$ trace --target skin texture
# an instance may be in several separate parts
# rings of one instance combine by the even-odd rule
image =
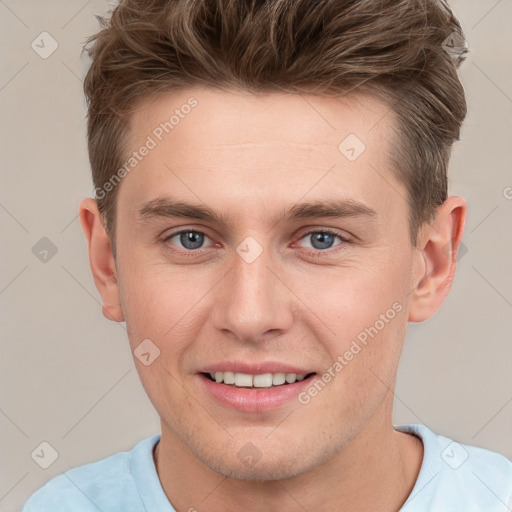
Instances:
[[[82,200],[79,217],[88,242],[91,268],[107,319],[126,322],[132,351],[148,337],[160,349],[160,356],[147,366],[134,358],[144,388],[161,418],[162,437],[153,455],[163,489],[176,510],[287,512],[303,510],[396,511],[405,502],[415,483],[423,456],[423,446],[418,438],[392,430],[392,407],[397,368],[408,321],[423,322],[437,311],[449,291],[455,270],[455,253],[448,257],[451,243],[455,252],[463,231],[467,205],[461,197],[450,197],[438,210],[436,218],[421,229],[417,248],[410,246],[406,187],[393,176],[388,157],[394,117],[387,106],[374,98],[353,93],[341,99],[276,93],[256,96],[238,91],[216,91],[196,88],[143,100],[131,118],[133,150],[139,148],[155,128],[192,96],[198,103],[119,184],[117,212],[117,257],[115,261],[94,199]],[[322,374],[349,349],[352,341],[397,302],[402,308],[322,390],[305,405],[294,398],[273,411],[245,413],[220,404],[205,392],[197,372],[203,366],[228,360],[284,362]],[[327,217],[289,221],[282,217],[285,210],[299,203],[333,199],[358,201],[377,212],[374,216]],[[143,218],[138,212],[144,203],[163,196],[208,207],[223,215],[223,222],[175,218]],[[364,142],[366,149],[355,161],[349,161],[337,147],[351,132]],[[164,238],[183,229],[206,233],[200,249],[187,249],[177,236],[164,242]],[[249,264],[235,250],[247,236],[256,240],[263,252]],[[326,248],[313,243],[311,233],[331,229],[347,241],[334,237]],[[237,454],[250,440],[261,456],[255,464],[246,464]]]

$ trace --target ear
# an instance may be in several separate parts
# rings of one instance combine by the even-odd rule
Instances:
[[[119,322],[124,321],[124,317],[121,309],[115,262],[109,238],[103,224],[103,217],[98,208],[96,200],[88,198],[81,201],[79,208],[79,216],[81,225],[88,243],[89,259],[91,269],[96,286],[102,298],[102,310],[103,314],[107,319]]]
[[[419,238],[418,249],[420,253],[416,270],[416,286],[412,293],[408,320],[412,322],[421,322],[433,316],[437,311],[445,299],[451,287],[456,269],[457,255],[464,229],[467,209],[466,201],[460,197],[449,197],[437,210],[437,214],[432,222],[425,225]]]

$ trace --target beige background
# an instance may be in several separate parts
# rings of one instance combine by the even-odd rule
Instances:
[[[139,382],[129,349],[124,324],[115,324],[102,318],[98,294],[90,273],[85,243],[77,217],[77,204],[82,197],[93,195],[85,141],[85,108],[81,80],[86,66],[79,55],[84,38],[98,29],[94,15],[105,12],[106,2],[98,0],[38,1],[0,0],[0,27],[2,55],[0,82],[2,186],[0,192],[0,223],[3,235],[0,266],[0,304],[2,333],[0,367],[0,509],[7,512],[19,510],[29,494],[52,477],[68,469],[132,447],[139,440],[159,431],[158,419]],[[512,247],[512,156],[511,147],[512,119],[512,0],[460,0],[451,2],[465,30],[472,51],[461,72],[470,109],[461,140],[454,150],[450,179],[451,193],[465,196],[469,203],[469,215],[464,242],[468,252],[461,258],[453,289],[441,311],[424,325],[411,324],[398,378],[394,423],[424,423],[436,432],[465,443],[488,448],[512,457],[512,274],[510,270]],[[60,45],[53,54],[44,60],[31,47],[31,42],[44,30]],[[44,440],[58,452],[58,459],[44,470],[30,456]],[[57,253],[42,263],[31,250],[45,236],[57,247]]]

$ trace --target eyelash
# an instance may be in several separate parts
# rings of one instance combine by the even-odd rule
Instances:
[[[323,229],[313,230],[304,234],[298,239],[299,241],[312,234],[317,233],[328,234],[340,239],[341,243],[325,250],[315,249],[305,249],[311,256],[320,257],[324,254],[330,254],[335,253],[345,247],[345,244],[350,243],[350,240],[342,236],[337,232],[327,228]],[[208,238],[210,238],[206,233],[200,230],[192,229],[183,229],[170,234],[161,240],[164,244],[168,244],[171,239],[183,233],[189,233],[189,232],[201,234]],[[173,249],[173,252],[177,253],[186,257],[197,257],[202,249],[204,252],[205,247],[193,250],[189,250]]]

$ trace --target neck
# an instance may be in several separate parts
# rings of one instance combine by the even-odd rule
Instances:
[[[378,510],[382,512],[395,512],[400,509],[412,491],[420,470],[423,457],[423,446],[421,440],[411,435],[395,431],[390,420],[385,428],[375,417],[332,459],[312,470],[292,478],[276,481],[248,481],[229,478],[213,471],[204,464],[162,423],[162,436],[154,454],[156,468],[164,491],[177,512],[208,510],[210,512],[237,512],[242,509],[254,512],[295,512],[299,510],[330,510],[334,508],[340,512],[365,512],[369,510]]]

